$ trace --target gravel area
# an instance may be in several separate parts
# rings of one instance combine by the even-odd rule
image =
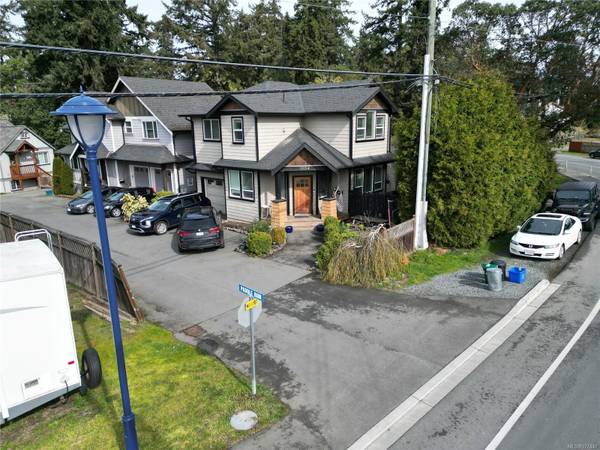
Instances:
[[[514,266],[525,267],[527,270],[526,281],[521,284],[503,281],[503,291],[495,292],[487,288],[482,270],[479,265],[474,267],[436,276],[429,281],[424,283],[407,287],[401,290],[401,292],[431,299],[453,297],[482,297],[512,299],[519,299],[543,279],[553,279],[572,258],[580,246],[575,245],[568,250],[562,260],[536,260],[509,256],[508,252],[497,255],[494,259],[500,259],[506,261],[507,269]]]

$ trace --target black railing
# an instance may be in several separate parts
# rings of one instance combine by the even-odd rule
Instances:
[[[395,196],[393,192],[377,192],[363,193],[359,191],[354,191],[350,193],[349,200],[349,216],[358,216],[360,215],[370,217],[387,219],[388,215],[388,200],[394,200],[394,201],[391,207],[395,209]]]

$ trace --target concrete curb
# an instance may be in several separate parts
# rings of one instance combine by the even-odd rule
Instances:
[[[348,450],[371,449],[387,449],[402,436],[473,371],[523,324],[560,286],[544,279],[531,289],[526,295],[521,298],[507,314],[470,346],[403,402],[350,446]]]

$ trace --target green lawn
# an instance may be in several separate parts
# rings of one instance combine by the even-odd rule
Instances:
[[[449,250],[445,253],[435,249],[431,249],[424,251],[417,251],[410,255],[403,285],[408,285],[421,283],[429,280],[437,275],[452,272],[469,267],[473,266],[482,262],[489,262],[489,260],[494,258],[501,252],[505,252],[508,247],[511,235],[507,234],[490,241],[484,246],[474,249],[457,249]]]
[[[179,448],[194,449],[225,449],[241,439],[282,419],[287,413],[286,407],[265,387],[259,385],[256,400],[251,397],[247,378],[232,371],[215,358],[199,353],[194,347],[176,340],[167,330],[146,322],[134,327],[123,326],[124,341],[131,397],[136,419],[140,448],[159,449]],[[98,349],[103,366],[104,380],[101,386],[84,396],[74,392],[63,405],[59,402],[43,407],[4,426],[1,431],[0,448],[5,449],[19,448],[56,449],[122,448],[121,406],[110,324],[90,312],[82,306],[82,296],[77,290],[69,288],[71,308],[79,355],[88,345]],[[250,408],[259,416],[259,426],[251,432],[237,432],[230,427],[229,420],[232,413]]]

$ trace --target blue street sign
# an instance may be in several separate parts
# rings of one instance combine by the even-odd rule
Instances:
[[[241,284],[239,284],[239,291],[244,294],[251,298],[253,298],[257,299],[262,302],[263,300],[263,294],[257,292],[252,289],[245,286]]]

